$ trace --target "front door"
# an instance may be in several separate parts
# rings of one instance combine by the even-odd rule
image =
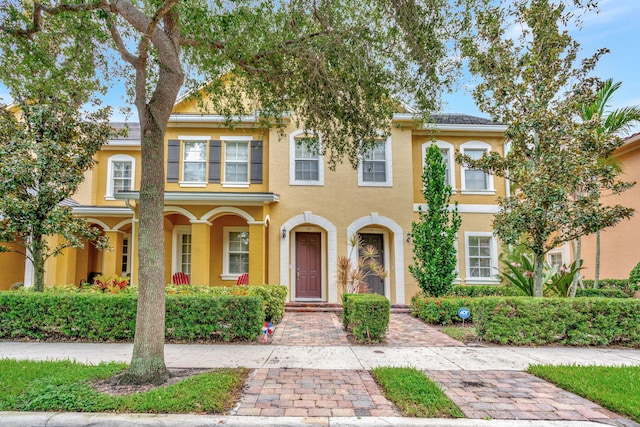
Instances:
[[[363,247],[372,246],[377,249],[377,254],[376,261],[384,268],[384,260],[383,251],[384,247],[383,236],[382,234],[370,234],[360,234],[363,243]],[[365,274],[367,274],[368,292],[383,295],[385,294],[384,289],[384,279],[370,273],[368,267],[365,267]],[[358,255],[362,256],[362,252]]]
[[[321,299],[321,233],[297,232],[296,237],[296,299]]]

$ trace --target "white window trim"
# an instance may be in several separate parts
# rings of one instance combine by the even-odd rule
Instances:
[[[207,183],[209,153],[208,146],[205,146],[205,181],[184,181],[184,142],[207,142],[212,139],[211,136],[197,135],[179,135],[178,138],[180,142],[180,178],[179,185],[180,187],[195,188],[201,188],[206,187]]]
[[[251,162],[251,141],[254,139],[250,136],[221,136],[220,138],[224,146],[223,149],[224,157],[222,161],[222,168],[221,175],[222,181],[221,183],[224,188],[249,188],[250,184]],[[248,181],[242,182],[229,181],[225,181],[226,177],[226,142],[247,142],[247,149],[248,153],[247,162],[248,169],[247,170],[247,177]]]
[[[571,256],[570,247],[569,243],[565,242],[560,246],[553,249],[546,254],[545,259],[546,262],[549,262],[549,255],[554,254],[560,254],[562,259],[562,264],[568,267],[571,263]]]
[[[239,226],[227,226],[223,228],[223,258],[222,273],[220,276],[222,280],[237,280],[242,274],[229,273],[229,269],[228,265],[229,259],[229,232],[249,232],[249,227]]]
[[[319,172],[317,181],[304,181],[295,179],[295,165],[296,137],[300,135],[309,134],[316,135],[319,139],[319,143],[321,146],[322,141],[320,136],[309,131],[305,130],[296,130],[289,135],[290,149],[290,185],[303,186],[324,186],[324,155],[318,155],[318,164]]]
[[[129,155],[121,154],[117,154],[112,156],[108,158],[107,175],[107,179],[105,196],[105,200],[117,200],[114,198],[113,175],[113,162],[131,162],[131,190],[135,189],[135,158]]]
[[[382,182],[376,182],[364,181],[363,176],[364,170],[363,172],[364,155],[360,160],[358,168],[358,186],[369,187],[393,187],[392,166],[392,147],[391,138],[389,137],[385,139],[380,138],[375,141],[383,141],[385,144],[385,171],[386,181]]]
[[[182,247],[181,236],[187,234],[192,234],[192,230],[190,225],[174,225],[172,232],[172,275],[176,273],[181,271],[181,251]]]
[[[464,232],[465,256],[465,284],[470,285],[496,284],[500,284],[500,279],[496,277],[498,269],[498,257],[497,240],[492,232]],[[469,250],[469,237],[490,237],[491,239],[490,247],[491,253],[491,269],[497,272],[491,277],[481,278],[471,277],[470,273]]]
[[[127,256],[127,262],[126,271],[123,271],[123,276],[129,275],[130,276],[132,271],[131,268],[131,264],[133,254],[132,247],[132,235],[128,233],[127,233],[123,235],[123,243],[125,239],[128,241],[126,256]],[[125,254],[123,249],[122,258]],[[122,264],[122,260],[121,259],[120,264]]]
[[[492,174],[488,174],[488,189],[484,190],[467,190],[466,188],[465,171],[469,169],[463,165],[461,167],[461,193],[464,194],[487,195],[495,195],[494,178]],[[461,154],[465,154],[465,150],[470,149],[481,149],[487,152],[487,153],[491,152],[491,146],[487,143],[480,141],[470,141],[463,143],[460,147]]]
[[[422,144],[422,158],[421,162],[422,168],[420,175],[421,176],[425,166],[425,160],[427,151],[430,145],[435,144],[437,145],[439,149],[447,149],[449,154],[448,155],[448,165],[450,173],[450,185],[452,189],[452,194],[455,194],[457,191],[456,182],[456,178],[454,156],[454,152],[455,150],[453,144],[441,140],[432,141],[426,142]]]

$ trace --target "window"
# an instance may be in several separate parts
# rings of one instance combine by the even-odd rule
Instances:
[[[190,276],[191,272],[192,246],[192,241],[191,226],[187,225],[175,225],[173,231],[173,240],[172,238],[173,246],[172,273],[182,272]]]
[[[438,141],[429,142],[422,144],[422,167],[424,168],[425,164],[424,163],[426,157],[426,153],[428,149],[431,144],[436,144],[439,149],[446,167],[445,182],[446,184],[451,186],[454,194],[456,190],[456,185],[455,174],[453,173],[454,157],[454,148],[452,144],[441,140],[436,140]],[[419,173],[422,174],[422,171]]]
[[[463,192],[480,194],[495,193],[493,186],[493,176],[488,174],[483,171],[462,167],[462,190]],[[469,156],[471,159],[476,160],[481,159],[484,154],[489,152],[491,148],[490,145],[479,141],[471,141],[461,145],[462,154]]]
[[[249,180],[249,141],[225,141],[225,183],[237,183],[248,184]]]
[[[182,181],[189,183],[206,183],[206,177],[207,144],[206,141],[184,141],[183,146],[183,170]]]
[[[226,280],[231,280],[235,279],[240,275],[249,271],[249,233],[247,227],[224,227],[224,234],[223,271],[222,279]]]
[[[563,256],[562,252],[551,252],[547,254],[547,262],[552,266],[557,266],[559,267],[563,266]]]
[[[290,135],[290,154],[291,158],[290,185],[324,185],[323,157],[319,154],[320,146],[320,142],[317,136],[307,134],[305,131],[296,131]]]
[[[390,140],[379,140],[369,153],[364,155],[359,167],[359,176],[358,185],[363,186],[392,186],[391,171],[391,145]]]
[[[498,283],[500,280],[495,278],[497,263],[497,243],[491,232],[473,233],[465,232],[466,254],[466,284]]]
[[[110,200],[114,200],[114,195],[119,191],[132,191],[134,187],[135,167],[135,160],[133,157],[126,155],[114,155],[109,158],[108,163],[108,177],[105,198]]]
[[[126,276],[130,274],[130,261],[131,257],[130,252],[130,235],[124,235],[122,243],[122,265],[121,263],[122,276]]]

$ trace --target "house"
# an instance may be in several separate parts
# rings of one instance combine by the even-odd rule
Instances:
[[[619,204],[626,207],[635,208],[636,214],[629,220],[624,220],[615,226],[601,231],[600,256],[600,269],[599,278],[627,279],[632,268],[640,262],[640,253],[637,245],[640,240],[640,229],[638,225],[638,217],[640,210],[640,187],[636,186],[616,196],[605,196],[601,202],[610,205]],[[628,182],[640,182],[640,132],[625,139],[624,144],[615,151],[613,155],[614,159],[621,165],[623,172],[621,179]],[[583,237],[582,250],[582,258],[584,262],[583,276],[587,279],[594,279],[596,256],[596,234]]]
[[[339,301],[336,279],[338,255],[358,256],[349,246],[349,236],[358,232],[364,241],[380,248],[380,260],[389,273],[387,277],[369,285],[372,291],[387,296],[392,303],[408,303],[419,288],[407,268],[412,263],[411,226],[423,201],[421,177],[425,152],[434,139],[448,165],[447,179],[454,189],[453,201],[458,201],[462,222],[457,241],[459,284],[495,284],[500,246],[492,231],[493,214],[498,211],[497,198],[506,194],[505,180],[474,170],[466,169],[454,163],[455,149],[476,158],[489,150],[504,154],[504,127],[481,118],[464,115],[435,115],[432,125],[417,125],[410,113],[395,114],[390,138],[380,140],[374,150],[364,158],[357,170],[341,163],[332,172],[322,156],[315,153],[310,142],[319,137],[308,130],[297,128],[293,120],[286,122],[284,130],[259,128],[256,117],[244,115],[233,129],[225,126],[223,117],[199,112],[195,102],[182,100],[176,104],[167,129],[165,146],[166,168],[164,237],[166,283],[171,283],[173,273],[185,272],[193,284],[232,285],[242,273],[248,273],[250,284],[271,283],[288,287],[290,301]],[[74,212],[101,228],[110,241],[111,250],[100,251],[88,244],[82,249],[65,249],[61,255],[47,262],[45,284],[78,284],[97,272],[109,275],[130,275],[134,284],[138,282],[137,252],[137,224],[140,178],[140,128],[130,124],[127,139],[110,140],[96,156],[97,165],[70,201]],[[0,288],[5,289],[13,282],[30,281],[30,264],[16,253],[0,254]]]

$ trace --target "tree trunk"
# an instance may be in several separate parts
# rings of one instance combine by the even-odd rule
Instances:
[[[576,295],[578,284],[581,280],[581,274],[579,270],[575,275],[572,282],[569,294],[569,297],[574,298]],[[580,236],[576,240],[576,244],[574,248],[574,261],[577,261],[581,259],[581,245],[582,241]]]
[[[534,284],[533,297],[543,297],[543,290],[544,286],[543,279],[544,257],[544,254],[540,253],[541,254],[534,254]]]
[[[594,278],[593,289],[597,289],[599,285],[600,261],[600,254],[601,236],[600,231],[597,231],[596,236],[596,241],[595,256],[596,256],[595,263]]]
[[[44,290],[45,259],[44,255],[44,245],[43,236],[38,235],[31,238],[30,248],[26,252],[30,252],[33,258],[34,276],[34,290],[38,292],[43,292]]]
[[[149,102],[145,102],[144,93],[137,93],[136,105],[138,109],[141,128],[141,153],[142,159],[139,207],[139,288],[133,353],[130,367],[120,380],[122,384],[160,384],[166,381],[170,375],[166,367],[164,357],[165,323],[165,284],[164,227],[164,141],[167,123],[184,78],[180,68],[177,73],[161,67],[156,88]]]

